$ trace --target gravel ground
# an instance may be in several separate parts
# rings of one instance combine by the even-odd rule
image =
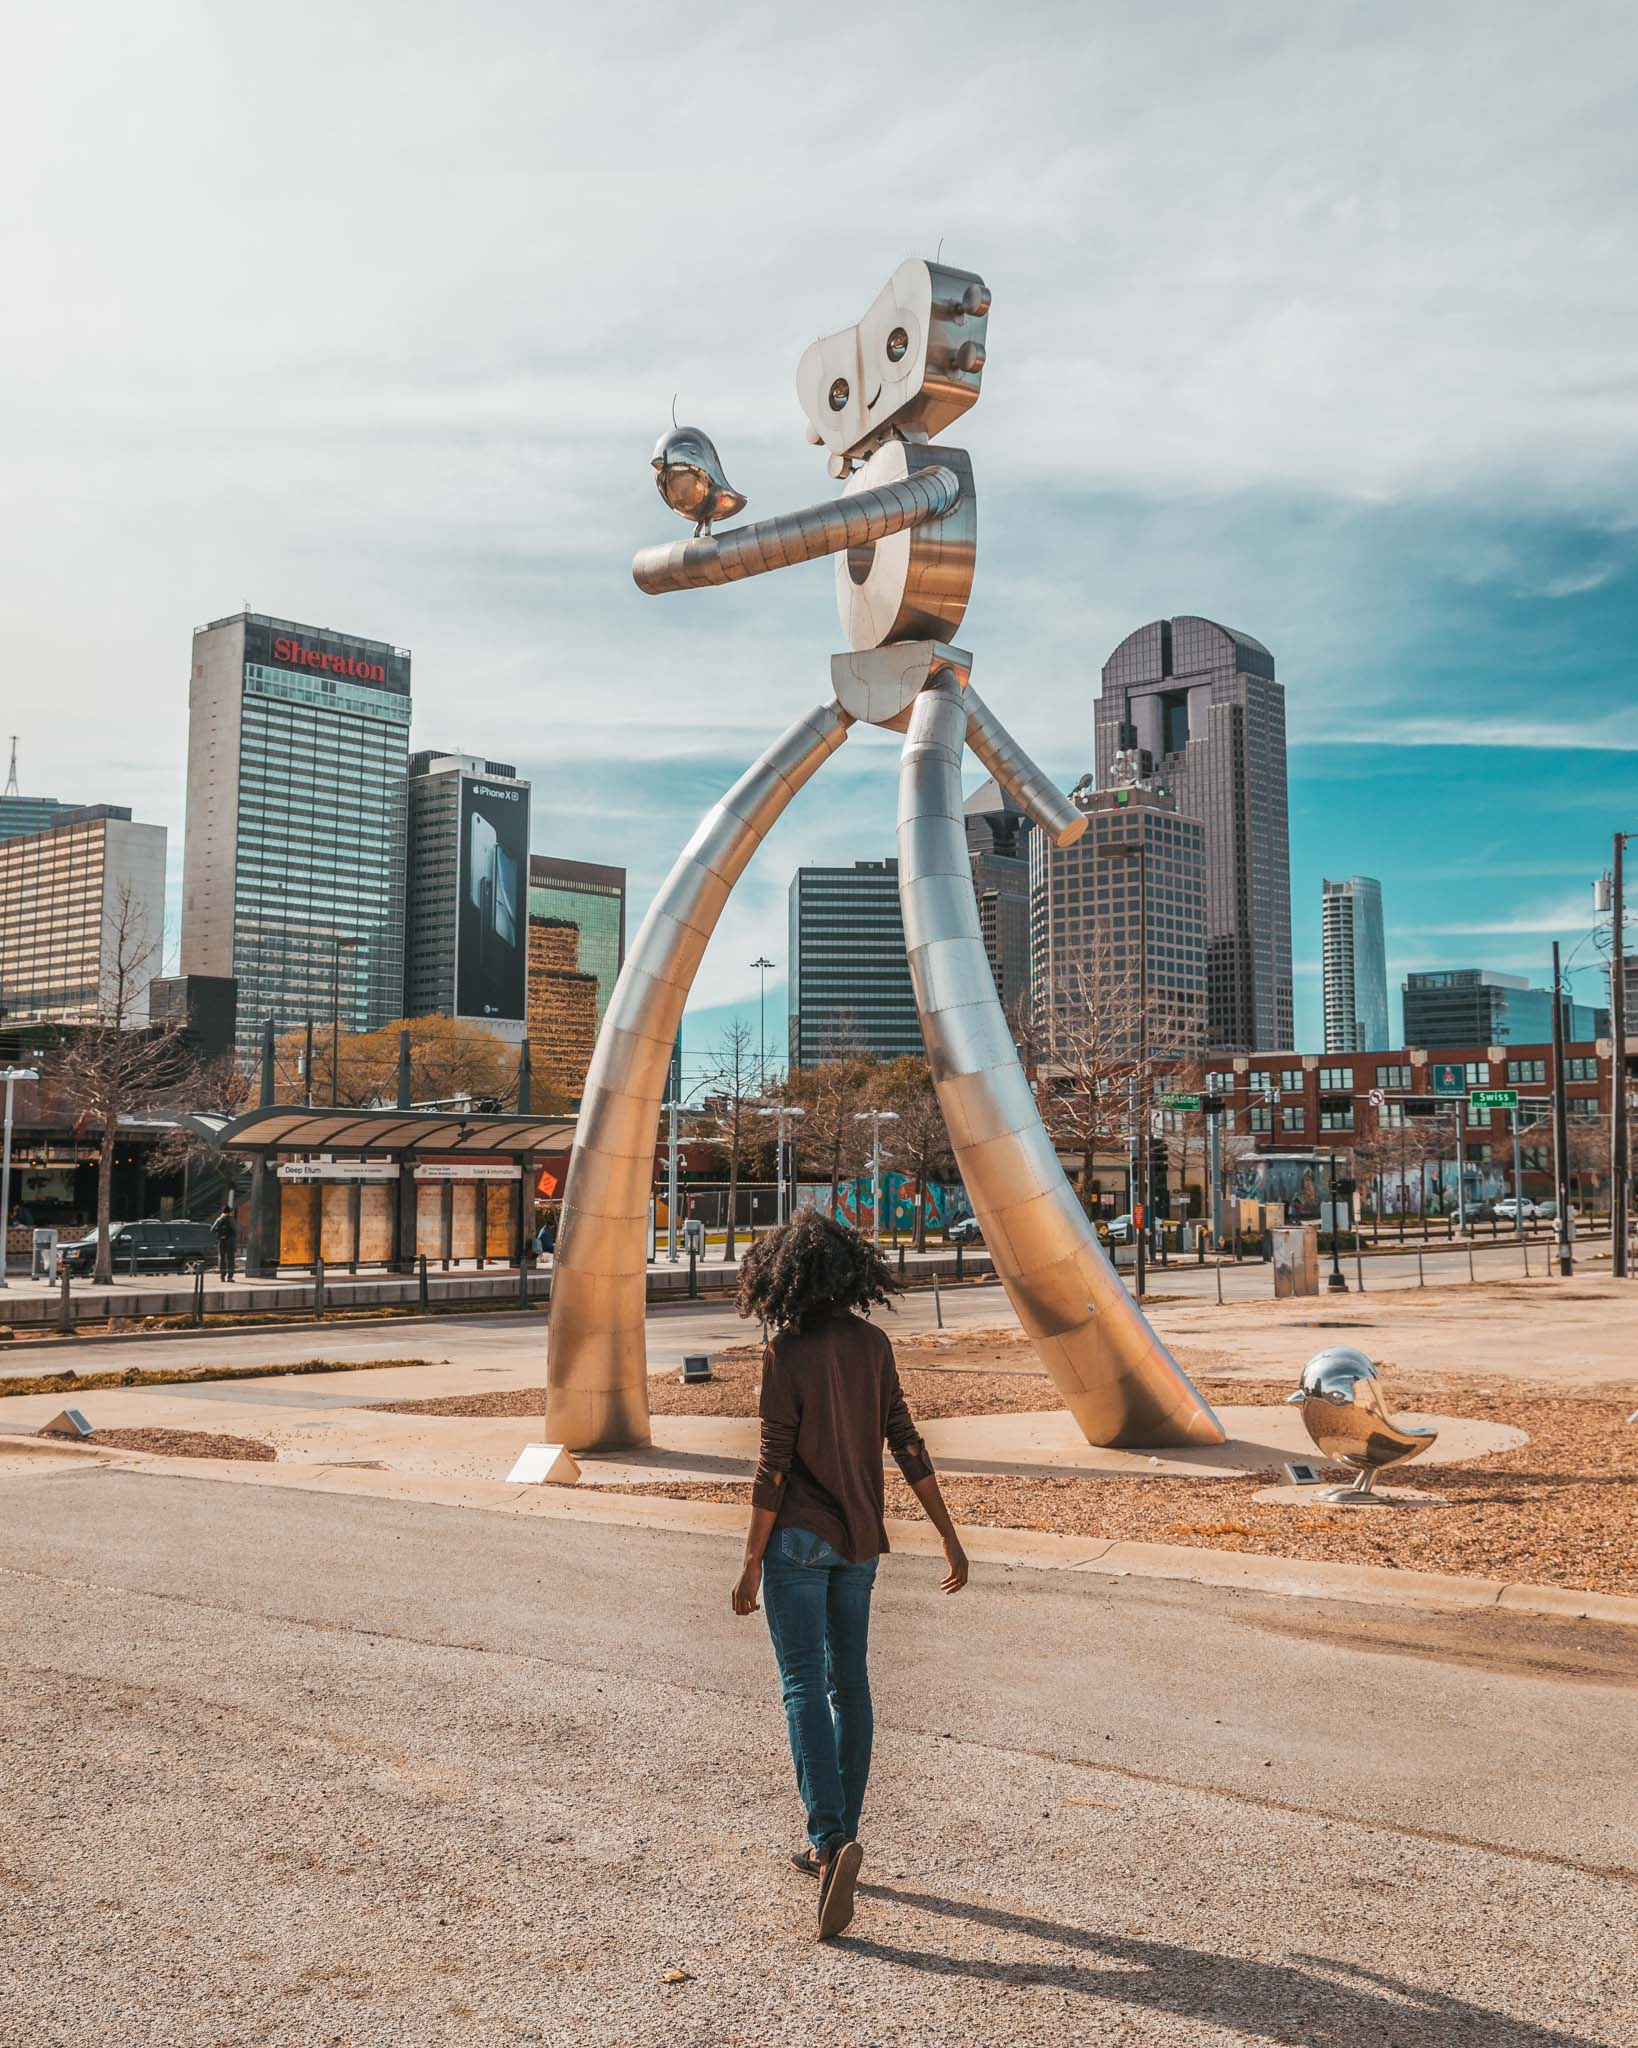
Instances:
[[[1638,1385],[1573,1392],[1511,1381],[1487,1386],[1482,1375],[1413,1377],[1380,1360],[1390,1405],[1405,1412],[1452,1412],[1513,1425],[1528,1433],[1529,1444],[1468,1464],[1404,1469],[1403,1482],[1453,1503],[1431,1511],[1359,1511],[1255,1502],[1258,1490],[1285,1477],[1277,1467],[1256,1478],[1195,1480],[1164,1477],[1027,1478],[948,1475],[941,1482],[956,1518],[977,1525],[1151,1541],[1515,1580],[1616,1593],[1638,1593],[1638,1430],[1624,1420],[1638,1402]],[[910,1407],[922,1418],[1057,1408],[1061,1403],[1024,1340],[985,1332],[976,1340],[958,1336],[896,1345]],[[747,1347],[716,1362],[717,1380],[702,1389],[659,1380],[651,1388],[655,1413],[754,1414],[759,1350]],[[1210,1401],[1274,1406],[1290,1392],[1290,1381],[1210,1377],[1213,1353],[1178,1346],[1178,1357]],[[748,1500],[749,1485],[727,1482],[656,1482],[611,1490],[721,1501]],[[541,1391],[526,1390],[517,1409],[419,1403],[417,1412],[540,1414]],[[888,1514],[913,1517],[921,1512],[907,1486],[889,1475]]]
[[[155,1427],[98,1429],[91,1442],[97,1447],[142,1451],[170,1457],[209,1458],[273,1462],[277,1455],[274,1445],[261,1440],[230,1434]]]
[[[859,1917],[844,1941],[815,1947],[812,1886],[784,1867],[797,1813],[765,1628],[728,1617],[734,1544],[96,1470],[17,1483],[0,1597],[0,1720],[10,1733],[0,1832],[0,2040],[39,2048],[1068,2048],[1632,2048],[1638,1833],[1623,1756],[1633,1670],[1584,1676],[1583,1651],[1629,1633],[1492,1615],[1422,1617],[1039,1572],[984,1572],[959,1602],[936,1596],[927,1560],[888,1559],[875,1606],[877,1742]]]

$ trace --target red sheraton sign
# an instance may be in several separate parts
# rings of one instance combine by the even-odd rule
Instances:
[[[306,647],[298,640],[285,636],[278,636],[273,639],[273,657],[282,664],[298,668],[315,669],[330,673],[378,683],[386,682],[386,671],[383,665],[360,660],[355,657]]]

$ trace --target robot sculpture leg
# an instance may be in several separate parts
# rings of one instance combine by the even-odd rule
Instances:
[[[688,991],[724,903],[766,833],[799,789],[842,743],[853,720],[838,704],[828,702],[788,729],[704,818],[663,885],[633,943],[601,1028],[579,1113],[554,1267],[548,1347],[547,1436],[573,1449],[620,1448],[649,1442],[645,1338],[647,1219],[656,1133],[669,1065]]]
[[[1014,772],[1036,771],[953,677],[930,682],[913,701],[901,758],[898,836],[900,892],[910,967],[931,1070],[957,1164],[1010,1301],[1076,1421],[1091,1443],[1121,1446],[1216,1444],[1225,1440],[1220,1424],[1166,1350],[1115,1273],[1057,1160],[1015,1050],[983,947],[962,824],[961,763],[971,715],[986,744],[977,750],[992,768],[1004,743]]]

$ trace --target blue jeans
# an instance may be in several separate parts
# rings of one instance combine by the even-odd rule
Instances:
[[[873,1716],[867,1668],[869,1610],[878,1560],[850,1564],[835,1548],[807,1529],[776,1528],[763,1561],[763,1601],[780,1674],[791,1749],[810,1842],[819,1854],[857,1836],[871,1759]]]

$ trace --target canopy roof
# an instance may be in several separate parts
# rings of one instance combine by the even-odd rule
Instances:
[[[273,1106],[255,1109],[233,1118],[194,1114],[178,1120],[221,1150],[299,1152],[408,1151],[484,1156],[568,1149],[574,1140],[575,1121],[571,1118],[457,1111]]]

